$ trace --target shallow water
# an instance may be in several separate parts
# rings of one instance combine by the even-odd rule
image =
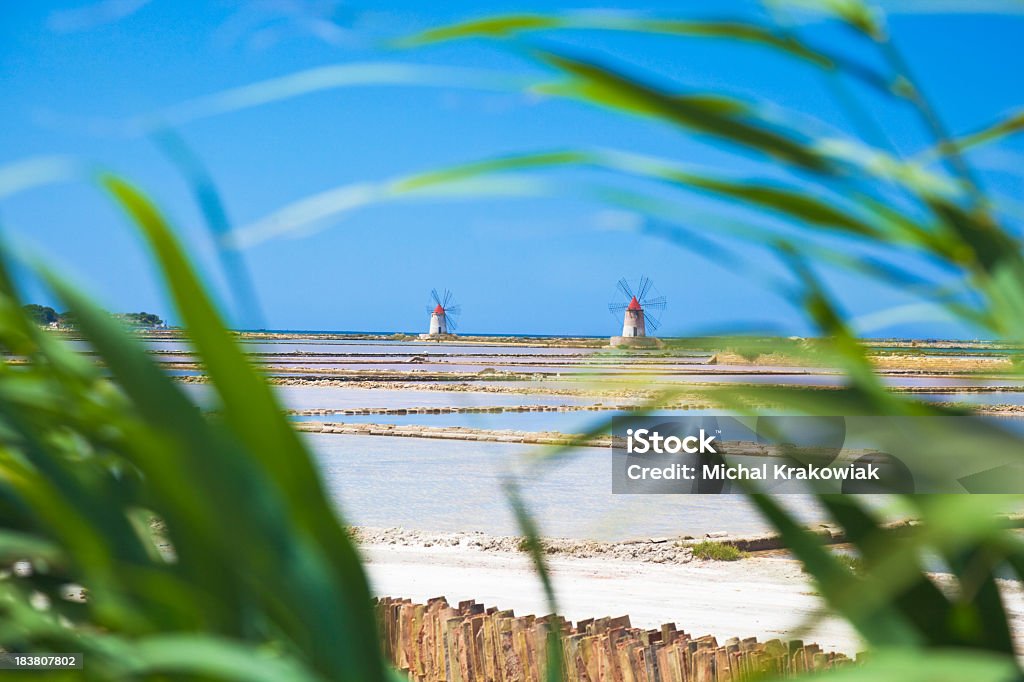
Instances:
[[[567,405],[590,405],[600,399],[562,396],[450,391],[351,388],[347,387],[291,386],[278,386],[273,388],[286,409],[302,410],[315,409],[339,410],[361,408],[407,409],[413,407],[468,407],[538,405],[550,406]],[[211,397],[211,387],[203,384],[187,384],[182,387],[202,404],[209,405]]]
[[[532,365],[495,363],[473,364],[461,364],[444,362],[436,363],[356,363],[330,362],[326,363],[280,362],[271,360],[265,363],[272,367],[269,373],[275,376],[315,374],[317,370],[329,369],[352,370],[367,372],[380,371],[415,372],[435,374],[448,373],[479,374],[488,370],[499,372],[522,374],[557,378],[563,375],[578,375],[582,378],[588,377],[617,376],[624,378],[635,377],[653,377],[671,379],[665,372],[670,371],[653,368],[602,367],[575,365]]]
[[[326,434],[307,434],[321,467],[328,490],[349,523],[366,526],[399,527],[431,531],[479,531],[496,535],[520,535],[502,491],[502,482],[529,458],[543,451],[539,446]],[[581,448],[541,476],[522,479],[525,499],[545,536],[608,540],[685,535],[699,537],[707,533],[726,532],[741,534],[764,532],[771,528],[741,495],[613,495],[611,491],[611,466],[607,449]],[[824,518],[811,496],[787,495],[776,498],[808,525]]]
[[[998,392],[974,393],[925,393],[915,394],[913,397],[931,401],[964,403],[980,405],[997,405],[1001,404],[1014,405],[1024,405],[1024,391],[1000,391]]]
[[[281,340],[277,341],[243,341],[242,346],[247,352],[254,353],[327,352],[373,352],[377,350],[415,355],[425,352],[438,352],[448,354],[469,355],[507,353],[512,352],[525,355],[583,355],[601,352],[596,348],[538,347],[521,346],[440,344],[428,342],[384,341],[331,341],[327,340],[321,341],[306,340],[298,341]]]
[[[529,382],[529,386],[551,389],[580,388],[597,386],[609,389],[616,388],[643,388],[676,386],[688,384],[741,384],[803,386],[839,386],[845,383],[843,376],[836,374],[715,374],[689,373],[677,375],[641,375],[624,376],[607,375],[603,377],[569,376],[559,378],[551,376]],[[935,393],[942,393],[944,388],[980,386],[1007,388],[1007,394],[1024,389],[1024,378],[973,379],[937,376],[888,376],[881,379],[886,385],[896,388],[933,388]],[[503,382],[481,380],[480,385],[495,385]]]
[[[610,427],[603,428],[614,417],[626,415],[626,411],[602,411],[528,412],[479,413],[412,414],[400,415],[380,414],[358,415],[325,415],[293,417],[297,421],[310,421],[336,423],[366,423],[446,427],[450,426],[490,430],[508,430],[532,432],[552,431],[566,434],[587,433],[601,426],[604,432],[610,432]],[[722,415],[723,410],[689,410],[685,411],[661,411],[652,414],[668,416],[682,416]]]
[[[893,352],[899,354],[905,354],[912,353],[930,356],[944,356],[974,358],[982,356],[1005,357],[1024,353],[1024,348],[1016,347],[994,348],[951,345],[947,348],[926,348],[918,347],[908,348],[904,346],[873,345],[867,347],[872,350]]]
[[[543,451],[539,446],[463,441],[304,433],[312,445],[333,499],[339,503],[350,523],[368,526],[401,526],[433,531],[481,531],[498,535],[519,535],[501,488],[504,478],[519,470],[525,458]],[[604,354],[596,349],[458,345],[378,341],[312,341],[282,340],[243,344],[256,361],[293,367],[476,372],[486,366],[515,371],[559,373],[567,377],[515,383],[516,388],[569,387],[645,387],[693,382],[807,385],[837,385],[843,378],[837,374],[800,368],[698,365],[706,356],[666,358],[638,356],[631,360]],[[744,534],[768,531],[769,527],[743,496],[612,495],[609,451],[596,448],[581,448],[543,476],[530,478],[524,484],[526,499],[546,536],[613,540],[640,537],[692,535],[719,532]],[[285,407],[296,410],[374,408],[394,409],[477,406],[625,404],[627,399],[496,393],[311,386],[275,387]],[[360,423],[386,423],[576,433],[587,431],[618,413],[581,411],[478,414],[313,416],[309,420]],[[932,386],[936,392],[913,397],[985,404],[1007,403],[1024,404],[1024,392],[970,394],[944,393],[943,387],[979,385],[1024,386],[1024,381],[891,376],[884,379],[891,386]],[[809,525],[824,518],[812,497],[786,494],[777,498]],[[146,348],[171,352],[154,356],[162,361],[190,361],[188,345],[179,341],[146,342]],[[185,385],[184,389],[211,407],[212,390],[207,385]],[[265,353],[357,353],[353,356],[270,356]],[[717,414],[715,410],[692,410],[665,414]],[[416,355],[428,359],[423,363],[403,362]],[[625,373],[638,374],[636,381],[628,382]],[[497,357],[503,353],[530,357]],[[485,382],[508,387],[510,382]],[[633,361],[633,370],[622,366]]]
[[[146,350],[153,351],[171,351],[187,353],[192,352],[189,344],[180,340],[171,340],[169,341],[140,338],[138,339]],[[77,339],[70,339],[62,341],[72,349],[80,351],[89,351],[93,349],[87,342]]]

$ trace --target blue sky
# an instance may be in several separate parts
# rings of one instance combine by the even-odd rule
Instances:
[[[691,334],[756,327],[803,334],[807,327],[791,305],[738,263],[703,257],[682,245],[620,228],[635,226],[636,217],[578,195],[579,183],[608,181],[592,172],[558,172],[543,176],[566,192],[547,196],[408,201],[369,206],[316,224],[316,229],[262,241],[242,251],[263,311],[259,321],[235,311],[190,187],[148,136],[131,133],[127,121],[227,89],[328,65],[380,62],[477,68],[506,77],[541,78],[546,74],[515,49],[482,42],[466,42],[408,51],[381,48],[385,40],[464,18],[513,11],[594,10],[594,3],[533,2],[357,4],[291,0],[197,2],[160,0],[77,1],[61,3],[5,3],[0,12],[0,164],[49,155],[65,155],[122,174],[149,193],[170,216],[238,325],[284,329],[421,330],[431,287],[452,289],[463,308],[461,330],[481,333],[612,334],[619,324],[606,311],[620,277],[650,276],[670,303],[663,320],[666,333]],[[485,92],[453,84],[425,87],[382,85],[328,90],[184,123],[176,131],[202,161],[215,181],[232,226],[245,227],[308,195],[502,154],[566,147],[607,147],[672,158],[725,174],[752,173],[751,159],[664,126],[568,101],[509,90]],[[113,311],[147,310],[173,318],[138,239],[108,199],[86,180],[30,189],[0,203],[0,224],[5,232],[55,262]],[[966,132],[1022,105],[1024,15],[926,14],[904,1],[890,19],[893,36],[952,131]],[[852,125],[824,79],[813,70],[760,48],[715,42],[578,32],[537,37],[691,90],[714,90],[763,101],[846,130]],[[873,315],[914,302],[907,294],[837,273],[825,273],[851,315]],[[973,158],[987,188],[1020,202],[1023,145],[1015,139]],[[926,142],[917,120],[905,110],[854,88],[896,148],[911,154]],[[962,336],[973,333],[937,320],[896,314],[894,325],[870,330],[871,335]],[[800,28],[817,43],[871,61],[876,57],[838,28],[822,23]],[[698,16],[685,3],[630,3],[629,11],[676,17]],[[720,210],[703,199],[682,197],[680,211],[694,211],[690,228],[715,236],[699,216]],[[757,16],[755,3],[716,3],[714,16]],[[754,244],[731,245],[769,273],[779,270]],[[29,285],[30,297],[48,303],[45,293]]]

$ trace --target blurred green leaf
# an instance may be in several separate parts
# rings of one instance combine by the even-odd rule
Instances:
[[[1012,657],[952,649],[934,649],[923,655],[919,650],[902,650],[892,647],[884,647],[871,653],[863,665],[845,666],[822,675],[820,679],[835,680],[841,682],[960,682],[968,679],[974,682],[1008,682],[1019,679],[1019,673]]]
[[[754,493],[749,497],[782,537],[786,546],[803,564],[815,581],[827,602],[852,624],[869,644],[880,646],[919,646],[925,641],[908,620],[893,607],[884,603],[876,610],[871,611],[847,603],[842,596],[851,583],[851,574],[821,544],[820,539],[802,527],[779,505],[767,495]]]
[[[1007,115],[973,132],[954,140],[950,143],[941,142],[921,155],[919,160],[923,163],[954,153],[963,152],[981,146],[1004,139],[1024,130],[1024,111],[1019,111]]]
[[[236,680],[240,682],[318,682],[324,678],[306,669],[294,661],[230,641],[198,636],[152,636],[133,643],[128,654],[128,663],[121,662],[125,675],[193,675],[221,680]]]
[[[281,406],[222,324],[170,230],[152,205],[130,185],[110,176],[103,183],[140,227],[162,268],[180,314],[189,331],[190,338],[221,399],[224,422],[258,465],[256,474],[272,481],[282,497],[253,501],[240,507],[271,503],[269,508],[251,510],[263,520],[268,542],[292,546],[294,553],[276,556],[279,584],[288,586],[290,606],[277,605],[288,627],[297,629],[317,666],[339,679],[384,679],[367,581],[351,540],[334,518],[310,457],[283,415]]]
[[[991,593],[994,583],[986,582],[983,592],[986,598],[985,604],[973,602],[968,606],[978,614],[978,621],[987,626],[971,633],[961,631],[952,616],[958,609],[929,579],[922,568],[918,568],[918,576],[905,588],[894,596],[892,602],[923,635],[923,639],[936,646],[970,646],[1013,655],[1013,646],[1007,622],[1007,616],[996,596]],[[845,531],[847,539],[854,545],[865,562],[865,571],[870,574],[872,566],[884,560],[888,544],[883,536],[887,533],[856,500],[856,496],[834,496],[824,495],[819,498],[832,517]]]
[[[53,543],[29,534],[4,530],[0,530],[0,562],[12,562],[16,560],[41,560],[48,563],[62,562],[64,558],[60,547]]]
[[[722,96],[710,101],[705,97],[673,94],[625,75],[616,69],[587,60],[552,51],[538,50],[533,54],[541,61],[564,73],[568,79],[560,83],[542,88],[543,92],[574,98],[633,114],[659,119],[683,128],[758,152],[806,171],[828,175],[835,170],[827,159],[816,153],[796,131],[782,129],[757,118],[755,114],[738,102],[736,106],[742,113],[722,111]]]
[[[507,38],[527,32],[550,30],[602,30],[671,35],[685,37],[723,38],[758,44],[777,49],[825,68],[835,67],[833,59],[807,46],[792,36],[779,34],[757,24],[740,20],[728,21],[698,21],[670,20],[610,13],[580,12],[561,16],[534,14],[506,15],[473,20],[428,30],[401,40],[396,44],[401,47],[416,47],[441,42],[472,38]]]

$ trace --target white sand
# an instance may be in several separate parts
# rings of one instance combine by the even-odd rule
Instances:
[[[685,564],[667,565],[595,558],[549,558],[561,614],[574,621],[592,617],[629,615],[634,627],[652,628],[669,621],[695,636],[713,634],[721,642],[730,637],[802,639],[851,656],[864,648],[856,633],[842,620],[827,617],[808,631],[798,631],[822,603],[797,561],[778,556],[748,558],[737,562],[696,561]],[[432,597],[445,596],[452,605],[469,598],[486,605],[515,610],[517,615],[542,615],[548,612],[539,581],[525,555],[484,551],[463,547],[438,547],[371,545],[362,547],[375,595],[409,598],[421,603]],[[1000,581],[1006,607],[1013,619],[1018,651],[1024,651],[1024,595],[1020,583]]]
[[[600,559],[551,557],[550,562],[561,614],[574,621],[591,617],[629,615],[634,626],[648,628],[669,622],[694,635],[712,634],[722,641],[730,637],[801,638],[832,650],[853,654],[863,649],[855,632],[843,622],[831,617],[804,634],[796,631],[821,604],[797,562],[781,557],[751,558],[735,562],[696,561],[678,566]],[[519,615],[548,613],[541,586],[525,556],[505,553],[488,553],[465,548],[449,548],[370,545],[363,547],[374,592],[379,596],[405,597],[421,603],[434,596],[445,596],[454,606],[459,600],[473,599],[488,606],[513,609]]]

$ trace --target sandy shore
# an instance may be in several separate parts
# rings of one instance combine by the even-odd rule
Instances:
[[[733,562],[695,561],[679,564],[656,564],[617,559],[560,557],[548,558],[561,614],[574,621],[591,617],[629,615],[634,627],[651,628],[669,622],[696,636],[710,634],[722,641],[730,637],[797,638],[820,644],[824,649],[852,655],[865,648],[857,635],[842,619],[826,618],[807,631],[799,630],[823,604],[797,561],[781,556],[755,557]],[[483,552],[468,547],[406,546],[370,544],[361,546],[374,593],[379,596],[399,596],[422,602],[442,594],[452,603],[467,599],[514,610],[518,615],[548,613],[539,581],[526,556],[520,554]],[[1019,650],[1024,623],[1024,596],[1016,583],[1002,584],[1005,602],[1015,624]]]
[[[666,565],[611,559],[552,557],[549,561],[561,613],[573,621],[589,617],[629,615],[634,626],[648,628],[670,622],[695,635],[711,634],[719,638],[755,636],[762,639],[797,637],[799,628],[822,604],[796,561],[780,557],[752,558],[734,562],[697,561]],[[402,596],[421,601],[444,594],[452,604],[465,598],[514,610],[518,614],[543,614],[548,612],[539,581],[525,555],[486,553],[459,547],[431,547],[368,545],[362,547],[373,589],[378,596]],[[854,631],[842,621],[830,617],[801,636],[830,650],[853,654],[864,648]]]

